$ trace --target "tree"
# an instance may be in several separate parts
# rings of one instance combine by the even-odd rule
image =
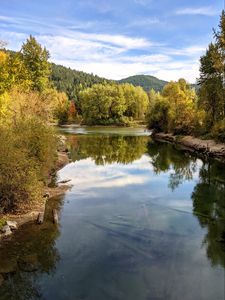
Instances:
[[[80,98],[84,121],[89,124],[100,124],[104,125],[113,124],[127,124],[134,119],[144,119],[145,115],[148,105],[148,97],[142,88],[133,86],[129,84],[124,84],[120,85],[114,84],[105,84],[97,84],[92,86],[92,87],[80,92],[79,97]]]
[[[181,133],[191,133],[193,130],[195,115],[195,110],[196,96],[195,91],[190,88],[190,87],[184,79],[181,79],[177,82],[171,82],[167,84],[164,88],[162,92],[162,96],[166,98],[170,104],[170,129],[176,133],[180,134]]]
[[[212,43],[211,43],[208,48],[205,55],[200,58],[200,75],[199,82],[200,86],[199,93],[199,100],[198,104],[199,108],[204,108],[207,113],[207,117],[208,131],[212,128],[216,121],[220,119],[221,112],[223,112],[223,105],[222,84],[223,84],[221,75],[216,66],[216,62],[219,56],[218,46]]]
[[[215,66],[219,73],[222,80],[223,86],[222,90],[223,104],[222,102],[223,108],[223,118],[225,118],[225,12],[223,9],[220,19],[219,29],[218,31],[214,30],[214,35],[216,40],[216,44],[218,48],[218,52],[219,54],[216,59],[215,64]]]
[[[171,132],[178,134],[188,134],[193,132],[196,122],[196,95],[194,90],[187,83],[184,79],[181,79],[177,82],[171,82],[166,85],[163,90],[161,94],[155,93],[151,90],[150,99],[149,110],[148,115],[149,127],[158,131],[162,131]]]
[[[223,10],[222,12],[218,31],[214,30],[215,43],[211,43],[206,51],[205,55],[202,56],[200,60],[200,77],[198,82],[200,86],[199,93],[199,99],[198,106],[205,110],[207,116],[205,125],[208,132],[223,132],[225,129],[225,86],[225,13]]]
[[[77,114],[75,105],[74,101],[71,101],[69,106],[68,115],[68,120],[72,122],[75,120]]]
[[[125,112],[126,117],[131,117],[135,119],[142,119],[142,121],[145,117],[145,114],[147,110],[149,104],[149,100],[146,92],[140,87],[136,87],[131,84],[123,84],[121,85],[123,92],[124,96],[126,100],[127,108]]]
[[[40,91],[43,91],[49,84],[50,69],[50,65],[48,61],[49,57],[49,52],[38,43],[34,37],[30,35],[30,36],[27,40],[22,46],[22,47],[21,51],[24,63],[29,73],[31,82],[32,82],[32,89]]]
[[[62,92],[61,93],[54,90],[53,91],[54,104],[53,111],[54,117],[57,119],[59,124],[65,124],[68,120],[68,114],[70,103],[66,94]]]
[[[167,99],[166,99],[162,97],[158,97],[158,101],[151,107],[149,112],[148,115],[148,126],[150,129],[154,129],[155,131],[160,132],[158,131],[168,132],[169,128],[169,117],[170,105]]]

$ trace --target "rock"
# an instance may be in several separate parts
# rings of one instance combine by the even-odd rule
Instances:
[[[7,221],[6,224],[11,228],[9,229],[14,230],[18,229],[18,225],[16,221]]]
[[[11,235],[12,233],[11,229],[10,229],[9,225],[7,225],[3,226],[4,227],[0,230],[3,232],[5,238],[6,235],[7,236]]]
[[[43,197],[48,199],[49,197],[50,199],[50,195],[47,191],[43,196]]]
[[[2,275],[0,273],[0,287],[1,287],[4,281],[4,279]]]

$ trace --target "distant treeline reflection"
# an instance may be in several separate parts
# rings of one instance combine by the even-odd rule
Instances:
[[[141,137],[135,136],[79,136],[81,137],[74,136],[70,136],[69,139],[71,158],[74,162],[82,159],[89,158],[93,159],[96,165],[102,165],[116,163],[129,164],[136,160],[140,159],[145,152],[147,153],[147,145],[150,137],[144,136]]]

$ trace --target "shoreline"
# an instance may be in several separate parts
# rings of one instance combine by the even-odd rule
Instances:
[[[36,222],[39,214],[45,212],[45,209],[46,203],[49,199],[62,195],[70,189],[72,188],[72,184],[64,184],[58,183],[55,187],[51,187],[45,186],[44,190],[43,191],[43,201],[40,202],[42,203],[37,203],[27,212],[23,214],[10,214],[10,213],[2,215],[2,218],[6,220],[4,221],[9,221],[16,222],[17,226],[17,231],[20,226],[21,226],[27,223],[32,222]],[[70,161],[64,138],[61,138],[61,147],[62,148],[57,151],[58,158],[57,156],[56,167],[56,172],[60,171],[61,169],[67,165]],[[13,236],[14,231],[12,231],[12,234],[8,235],[8,236],[3,233],[0,232],[0,243],[6,240],[12,236]]]
[[[208,157],[217,159],[223,162],[225,162],[225,144],[216,142],[216,141],[209,139],[211,140],[205,140],[191,136],[177,136],[169,133],[165,133],[161,132],[160,133],[156,133],[152,134],[152,138],[157,141],[166,142],[181,146],[182,148],[191,152],[194,152]]]

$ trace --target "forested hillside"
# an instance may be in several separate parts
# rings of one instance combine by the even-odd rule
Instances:
[[[51,66],[52,71],[51,76],[51,80],[58,91],[65,92],[69,98],[69,99],[77,101],[77,96],[80,91],[86,88],[90,87],[94,84],[102,83],[104,82],[109,83],[110,81],[108,80],[95,75],[86,73],[81,71],[73,70],[69,68],[59,65],[52,63]]]
[[[135,86],[140,86],[147,92],[148,92],[152,89],[154,89],[156,91],[160,91],[164,88],[163,87],[169,82],[161,80],[153,76],[147,75],[136,75],[134,76],[130,76],[130,77],[117,81],[120,83],[129,83],[134,85]]]

